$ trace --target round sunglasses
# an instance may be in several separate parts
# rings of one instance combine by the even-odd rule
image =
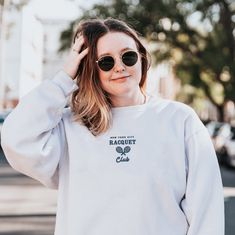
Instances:
[[[96,62],[101,70],[106,71],[106,72],[111,70],[114,66],[115,64],[115,59],[111,56],[104,56],[102,57],[96,61]],[[135,65],[138,59],[138,55],[137,52],[133,51],[127,51],[121,55],[121,57],[123,64],[129,67]]]

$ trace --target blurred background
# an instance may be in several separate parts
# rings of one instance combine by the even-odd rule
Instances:
[[[180,101],[193,107],[207,128],[213,142],[217,155],[223,180],[226,218],[226,235],[235,235],[235,229],[235,96],[235,0],[86,0],[0,0],[0,129],[6,117],[17,104],[20,98],[45,79],[51,79],[61,68],[70,48],[73,32],[80,19],[97,17],[102,18],[113,17],[124,20],[134,27],[140,34],[143,42],[151,54],[152,64],[148,74],[148,81],[146,85],[147,92],[161,95],[165,98]],[[54,227],[56,206],[56,191],[45,188],[35,181],[14,171],[9,166],[0,148],[0,235],[34,235],[52,235]]]

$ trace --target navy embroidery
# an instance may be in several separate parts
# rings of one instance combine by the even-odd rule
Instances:
[[[130,161],[130,157],[129,153],[131,152],[131,147],[128,145],[135,145],[136,143],[136,139],[134,139],[134,136],[112,136],[114,137],[110,137],[109,144],[111,146],[116,146],[115,151],[116,149],[116,153],[120,154],[116,157],[116,161],[117,163],[124,162],[128,162]]]
[[[123,150],[123,148],[119,146],[117,148],[116,146],[116,151],[119,153],[121,153],[121,156],[117,157],[116,160],[117,163],[121,162],[125,162],[129,161],[128,155],[127,157],[124,157],[122,156],[124,155],[126,156],[126,153],[129,153],[131,149],[130,146],[126,146]]]

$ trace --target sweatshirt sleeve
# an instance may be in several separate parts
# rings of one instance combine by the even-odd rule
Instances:
[[[187,235],[224,235],[224,205],[222,181],[215,151],[207,130],[196,115],[195,113],[187,119],[185,131],[185,138],[187,170],[187,185],[185,197],[182,201],[182,208],[186,216],[189,226]]]
[[[58,164],[61,157],[65,152],[65,137],[63,121],[62,117],[64,108],[66,105],[70,95],[77,87],[76,83],[63,71],[59,71],[52,80],[46,80],[22,98],[17,106],[8,116],[3,125],[1,135],[1,144],[7,159],[11,166],[18,171],[39,181],[48,187],[57,188],[58,182]]]

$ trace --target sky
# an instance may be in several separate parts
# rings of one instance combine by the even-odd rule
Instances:
[[[34,8],[40,18],[53,19],[64,19],[73,20],[77,18],[80,13],[79,10],[79,6],[86,8],[89,8],[93,4],[97,2],[100,2],[102,0],[50,0],[31,0],[30,3]]]
[[[80,14],[80,12],[79,7],[86,8],[90,8],[94,3],[103,2],[107,2],[107,0],[30,0],[30,5],[32,5],[35,10],[36,14],[41,18],[48,19],[65,19],[71,21],[75,20],[75,19],[79,18]],[[206,30],[210,30],[210,26],[208,22],[200,23],[200,16],[197,11],[188,19],[188,23],[193,27],[197,27],[200,26],[201,30],[202,31]],[[16,0],[14,1],[18,1],[20,0]]]

